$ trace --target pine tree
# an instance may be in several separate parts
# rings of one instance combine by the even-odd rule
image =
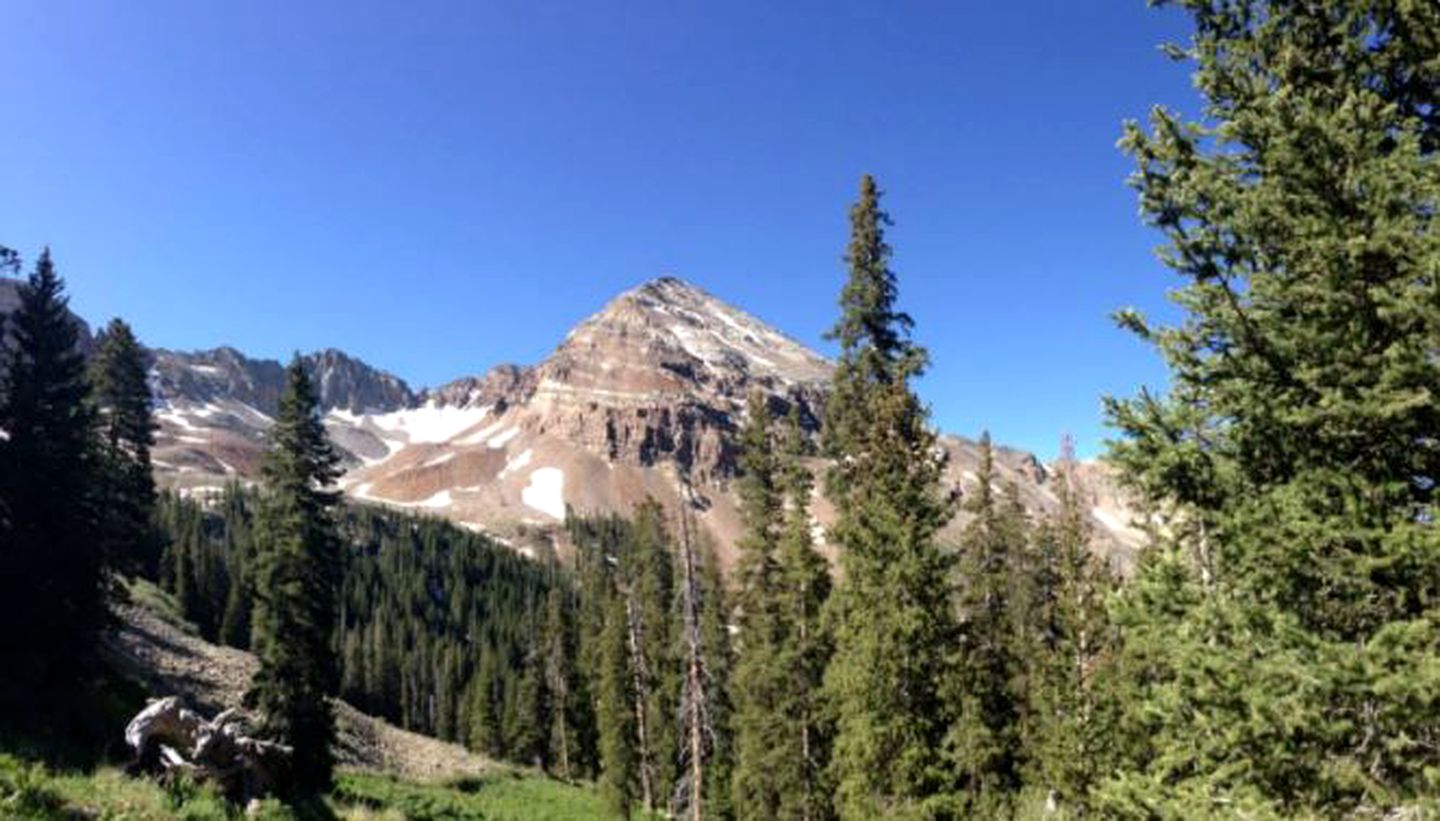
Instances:
[[[544,642],[542,649],[544,679],[550,702],[550,719],[547,742],[549,771],[563,780],[576,779],[582,771],[582,737],[584,693],[579,680],[576,656],[576,632],[572,599],[568,580],[556,571],[552,576],[545,606]]]
[[[317,398],[298,355],[287,369],[287,385],[271,432],[272,446],[262,470],[265,487],[259,515],[254,647],[260,664],[246,701],[260,711],[265,731],[294,747],[293,788],[301,792],[322,791],[330,785],[333,763],[330,746],[335,737],[334,718],[328,698],[339,689],[339,671],[332,636],[337,619],[337,598],[342,558],[333,511],[338,498],[330,488],[338,476],[338,458],[317,415]]]
[[[735,659],[730,631],[733,609],[727,590],[726,580],[713,544],[702,536],[699,540],[699,571],[702,594],[700,618],[700,628],[706,653],[704,668],[707,675],[705,686],[708,713],[712,730],[709,755],[704,773],[705,817],[725,821],[739,816],[731,799],[731,788],[736,759],[733,727],[734,709],[730,696]]]
[[[959,705],[956,724],[951,731],[950,746],[973,813],[998,814],[1018,788],[1022,761],[1020,727],[1024,704],[1020,651],[1012,596],[1017,586],[1017,560],[1026,543],[1024,511],[1012,482],[1002,498],[997,498],[993,448],[987,431],[980,439],[980,458],[974,492],[966,499],[964,508],[971,516],[961,540],[961,567],[965,577],[960,593],[963,643],[958,662],[960,673],[953,682],[959,689],[953,698]]]
[[[532,610],[528,616],[527,636],[519,666],[519,677],[514,679],[515,694],[507,736],[511,758],[531,765],[544,767],[547,763],[546,742],[551,725],[552,702],[546,685],[545,662],[539,629],[535,624],[535,614]]]
[[[739,637],[738,658],[732,683],[733,691],[736,765],[733,775],[733,802],[738,814],[747,819],[780,818],[783,765],[793,751],[783,741],[785,727],[782,711],[790,671],[784,668],[780,657],[783,638],[780,607],[782,586],[777,551],[783,512],[783,500],[772,432],[772,416],[767,401],[758,392],[750,397],[746,421],[740,433],[740,475],[738,493],[745,530],[737,546],[741,555],[736,569]]]
[[[1436,299],[1440,246],[1434,228],[1440,122],[1434,115],[1440,7],[1396,0],[1299,4],[1244,0],[1220,4],[1190,0],[1194,39],[1171,55],[1193,62],[1206,105],[1200,123],[1157,108],[1148,130],[1130,123],[1121,144],[1138,162],[1134,180],[1146,219],[1166,237],[1162,261],[1186,282],[1175,294],[1185,318],[1173,327],[1153,328],[1135,311],[1121,312],[1120,323],[1155,344],[1170,367],[1170,391],[1106,403],[1123,437],[1111,454],[1152,505],[1169,516],[1164,542],[1144,560],[1115,608],[1124,638],[1125,728],[1120,744],[1134,755],[1103,792],[1105,811],[1179,815],[1217,812],[1382,814],[1440,789],[1440,676],[1440,533],[1434,524],[1440,421],[1440,305]]]
[[[637,717],[643,716],[643,710],[635,710],[636,697],[630,650],[630,607],[626,598],[618,593],[607,597],[602,630],[598,637],[596,684],[596,703],[599,756],[601,767],[600,790],[608,806],[618,815],[628,818],[639,798],[640,766],[637,753]]]
[[[503,682],[500,672],[500,662],[494,650],[487,647],[481,652],[479,664],[469,686],[469,715],[468,742],[470,747],[496,757],[504,757],[507,753],[504,741],[503,722]]]
[[[941,748],[949,722],[940,686],[950,675],[956,632],[951,606],[949,558],[935,545],[935,534],[951,514],[938,491],[941,463],[925,409],[909,385],[926,365],[926,352],[907,338],[912,321],[895,307],[897,288],[883,229],[889,220],[878,204],[880,195],[872,177],[862,178],[860,199],[851,211],[852,237],[847,259],[851,270],[841,298],[842,316],[832,333],[842,346],[827,414],[826,446],[838,462],[826,485],[838,514],[830,539],[840,547],[841,581],[831,599],[835,653],[826,674],[826,693],[835,710],[836,730],[831,768],[841,816],[855,818],[915,815],[946,796],[953,780],[942,762]]]
[[[116,318],[103,330],[91,369],[94,402],[98,411],[100,434],[99,461],[102,475],[100,511],[102,516],[103,550],[108,565],[124,572],[153,574],[158,557],[154,555],[155,541],[152,524],[156,501],[156,491],[150,461],[155,429],[145,354],[128,323]]]
[[[19,289],[19,306],[10,318],[0,375],[0,500],[10,519],[0,555],[0,620],[11,627],[0,632],[0,658],[6,671],[1,688],[19,697],[50,696],[50,685],[69,686],[82,679],[104,616],[104,557],[99,548],[94,420],[84,362],[77,348],[81,330],[68,311],[64,288],[47,248],[38,259],[32,274]]]
[[[674,573],[673,556],[662,507],[652,499],[637,506],[633,522],[633,547],[622,559],[623,586],[620,591],[625,600],[636,722],[636,752],[642,803],[647,811],[661,811],[675,784],[678,755],[676,711],[680,687],[679,670],[675,655],[676,640],[673,634]]]
[[[792,405],[780,442],[779,482],[787,502],[777,553],[777,609],[782,628],[775,664],[784,674],[780,700],[771,719],[777,724],[775,753],[766,759],[773,768],[778,799],[774,817],[807,821],[830,817],[830,791],[823,775],[829,758],[830,728],[825,717],[822,693],[824,673],[833,649],[822,615],[831,590],[830,567],[814,547],[810,507],[813,479],[804,459],[810,455],[810,445],[800,420],[798,403]]]
[[[1029,695],[1033,712],[1026,728],[1026,745],[1032,755],[1030,779],[1053,793],[1062,803],[1082,813],[1090,809],[1090,791],[1111,771],[1115,754],[1110,740],[1112,700],[1107,693],[1115,672],[1113,662],[1114,640],[1105,604],[1113,583],[1110,569],[1091,549],[1092,528],[1077,485],[1072,447],[1066,439],[1056,478],[1060,509],[1037,529],[1032,542],[1041,560],[1031,565],[1040,592],[1030,609],[1033,628],[1028,635]]]

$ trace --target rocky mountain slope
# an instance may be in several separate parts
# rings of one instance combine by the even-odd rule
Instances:
[[[347,459],[342,488],[355,499],[432,512],[503,538],[533,543],[535,534],[556,534],[568,511],[627,511],[648,495],[677,510],[682,476],[689,476],[701,505],[700,520],[728,562],[740,524],[732,487],[737,468],[736,437],[746,398],[752,390],[765,393],[778,413],[798,403],[810,429],[817,429],[832,363],[762,321],[690,284],[669,277],[652,280],[619,296],[573,329],[547,359],[532,367],[506,365],[432,389],[414,390],[402,380],[333,349],[303,357],[316,383],[327,428]],[[160,431],[153,459],[162,482],[194,493],[255,477],[284,380],[280,362],[250,359],[232,348],[197,352],[155,351],[152,375]],[[1142,538],[1129,524],[1131,515],[1103,465],[1087,465],[1078,473],[1082,491],[1090,499],[1102,548],[1124,566]],[[1053,471],[1030,454],[1001,447],[996,456],[1000,482],[1015,481],[1028,508],[1039,514],[1057,507]],[[950,457],[945,481],[959,497],[973,489],[979,450],[973,441],[948,435],[941,440]],[[818,496],[815,508],[821,525],[832,513]],[[963,514],[951,526],[952,534],[965,524]]]
[[[225,709],[242,706],[242,698],[259,663],[251,653],[209,643],[143,606],[126,606],[116,611],[113,630],[105,635],[104,652],[109,661],[144,684],[152,694],[180,696],[187,705],[211,716]],[[391,774],[423,781],[484,774],[498,769],[492,761],[463,747],[409,731],[363,713],[343,701],[335,701],[338,735],[335,753],[339,764],[348,769]]]

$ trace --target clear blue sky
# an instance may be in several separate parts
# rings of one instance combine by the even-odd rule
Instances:
[[[834,318],[849,204],[862,171],[874,173],[887,193],[903,299],[935,364],[921,387],[942,429],[971,435],[988,426],[999,441],[1053,454],[1064,430],[1093,454],[1104,437],[1098,396],[1164,382],[1153,353],[1111,326],[1108,312],[1125,304],[1158,311],[1173,280],[1151,255],[1159,237],[1139,224],[1134,194],[1123,185],[1131,163],[1114,148],[1122,121],[1161,101],[1193,114],[1199,106],[1185,67],[1166,62],[1155,47],[1188,31],[1179,12],[1149,10],[1141,0],[910,2],[546,2],[252,2],[9,0],[0,5],[0,242],[32,256],[48,242],[81,314],[96,322],[121,314],[154,346],[188,349],[232,344],[253,355],[284,358],[291,350],[338,346],[419,386],[545,356],[569,327],[620,291],[664,272],[691,280],[827,352],[820,335]]]

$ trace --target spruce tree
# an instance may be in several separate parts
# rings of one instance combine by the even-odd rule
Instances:
[[[792,404],[780,441],[779,483],[787,503],[777,551],[777,608],[781,629],[775,664],[785,677],[774,713],[776,752],[766,760],[773,767],[778,801],[774,817],[810,821],[830,817],[830,790],[825,779],[831,736],[823,702],[822,685],[832,646],[822,615],[831,590],[830,566],[814,547],[810,503],[814,480],[804,460],[811,455],[810,443],[801,424],[798,404]]]
[[[632,670],[630,647],[630,608],[626,598],[618,593],[606,597],[603,625],[595,654],[596,706],[598,738],[598,756],[601,768],[600,791],[607,805],[618,815],[628,818],[640,798],[640,768],[637,739],[639,719],[643,717],[643,710],[636,710],[635,677]]]
[[[726,579],[713,544],[702,536],[699,540],[699,571],[702,594],[700,625],[705,651],[704,669],[706,674],[705,691],[711,728],[710,749],[704,773],[705,817],[721,821],[740,817],[734,806],[731,794],[736,758],[733,726],[734,712],[731,683],[735,662],[734,649],[730,630],[733,608],[728,592]]]
[[[1091,551],[1092,526],[1076,480],[1073,454],[1067,440],[1056,474],[1059,509],[1036,529],[1033,552],[1041,559],[1030,566],[1039,592],[1029,608],[1031,630],[1027,633],[1028,695],[1032,712],[1024,732],[1030,756],[1028,778],[1054,795],[1058,801],[1080,814],[1090,810],[1090,790],[1111,772],[1115,758],[1111,740],[1113,700],[1109,692],[1114,676],[1114,640],[1106,607],[1113,580],[1108,565]]]
[[[547,769],[560,779],[568,781],[578,778],[582,770],[583,707],[585,694],[579,680],[576,655],[576,631],[572,593],[568,579],[556,571],[552,576],[545,604],[542,654],[544,681],[550,704],[549,725],[546,729]]]
[[[631,548],[622,557],[622,586],[620,591],[625,600],[636,715],[636,752],[643,807],[652,812],[664,810],[676,782],[678,757],[678,735],[677,709],[681,683],[676,651],[677,642],[674,631],[674,558],[662,506],[651,498],[637,506],[633,521]]]
[[[152,414],[152,397],[147,378],[146,355],[128,324],[116,318],[103,330],[91,369],[93,400],[98,411],[100,434],[99,462],[102,474],[100,509],[103,532],[103,549],[108,566],[130,573],[154,574],[158,556],[154,556],[155,540],[152,524],[157,495],[149,455],[154,442],[155,423]]]
[[[1440,676],[1440,533],[1434,525],[1440,422],[1440,304],[1436,300],[1440,247],[1434,224],[1440,181],[1434,156],[1440,136],[1435,104],[1440,6],[1396,0],[1300,4],[1247,0],[1222,3],[1182,2],[1194,25],[1192,41],[1170,53],[1193,64],[1206,107],[1196,123],[1156,108],[1148,129],[1129,123],[1121,145],[1135,158],[1142,213],[1164,235],[1163,262],[1185,282],[1175,296],[1184,313],[1178,325],[1156,329],[1135,311],[1121,312],[1120,323],[1155,345],[1170,367],[1170,391],[1107,402],[1110,416],[1123,435],[1111,453],[1130,481],[1168,518],[1162,543],[1146,557],[1115,608],[1124,638],[1126,767],[1103,791],[1107,812],[1191,815],[1222,812],[1383,814],[1440,791]]]
[[[737,812],[746,819],[780,818],[783,766],[792,751],[784,742],[785,725],[782,710],[790,673],[781,662],[783,634],[781,606],[782,583],[777,552],[784,509],[772,427],[772,415],[765,397],[757,393],[750,397],[746,420],[740,434],[740,474],[738,493],[745,530],[737,546],[741,554],[737,566],[738,658],[732,683],[733,690],[736,766],[733,773],[732,798]]]
[[[220,626],[219,640],[226,645],[248,650],[251,644],[253,596],[253,540],[250,527],[250,514],[245,493],[238,483],[232,482],[225,489],[220,506],[226,523],[224,553],[228,560],[229,584]]]
[[[68,310],[64,287],[47,248],[40,256],[31,275],[19,289],[19,306],[10,318],[0,371],[0,504],[9,516],[0,557],[0,620],[10,627],[0,632],[0,658],[4,658],[3,694],[23,698],[51,696],[53,684],[67,688],[82,678],[104,616],[104,568],[97,509],[95,426],[84,362],[78,348],[80,328]],[[18,719],[24,716],[12,710],[7,714]]]
[[[271,433],[272,445],[262,470],[264,485],[256,533],[257,555],[256,602],[254,615],[255,651],[260,663],[246,701],[261,712],[264,730],[295,748],[291,787],[303,793],[326,790],[331,782],[333,761],[330,747],[335,737],[334,718],[329,699],[339,688],[339,671],[332,636],[337,619],[337,599],[342,557],[334,516],[337,494],[330,489],[339,474],[338,459],[317,413],[317,397],[298,355],[287,368],[287,383]]]
[[[1003,498],[997,497],[993,447],[987,431],[980,439],[980,457],[974,492],[966,498],[964,508],[972,517],[961,538],[960,565],[964,577],[959,594],[963,641],[957,661],[960,673],[951,683],[958,689],[952,698],[958,705],[955,723],[948,743],[973,813],[999,814],[1017,791],[1022,761],[1020,723],[1025,706],[1022,688],[1022,662],[1012,596],[1017,587],[1017,562],[1026,544],[1024,512],[1013,484],[1008,485]]]
[[[927,353],[909,339],[910,318],[896,308],[897,287],[883,230],[888,223],[875,182],[868,174],[862,179],[860,198],[851,211],[852,238],[846,258],[851,270],[841,297],[842,315],[831,334],[842,345],[826,419],[826,448],[838,461],[826,484],[838,515],[829,537],[840,547],[841,579],[831,599],[835,653],[826,674],[825,690],[835,713],[836,733],[831,764],[839,813],[848,818],[915,815],[930,811],[946,797],[953,781],[940,753],[949,722],[941,686],[950,675],[956,635],[950,592],[950,560],[935,544],[935,534],[951,515],[937,488],[942,464],[925,409],[909,383],[924,370]]]

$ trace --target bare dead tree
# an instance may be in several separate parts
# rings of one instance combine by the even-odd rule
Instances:
[[[710,677],[703,640],[702,613],[703,594],[696,550],[691,530],[691,511],[696,507],[688,473],[682,473],[682,502],[679,519],[682,578],[680,597],[686,654],[686,672],[683,681],[679,716],[683,732],[682,760],[687,769],[677,783],[672,801],[673,812],[678,816],[687,815],[694,821],[702,821],[704,799],[704,768],[714,748],[715,730],[712,719]]]

